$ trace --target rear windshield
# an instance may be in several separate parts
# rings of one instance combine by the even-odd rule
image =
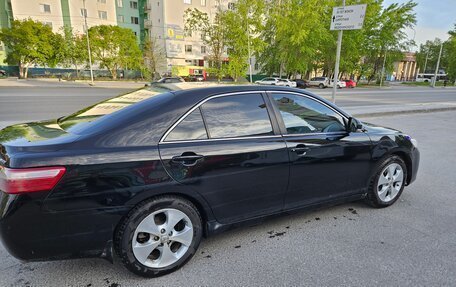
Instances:
[[[84,130],[90,126],[90,124],[102,118],[112,114],[117,113],[129,107],[148,99],[156,97],[170,91],[160,87],[151,87],[147,89],[142,89],[106,100],[81,110],[66,117],[60,118],[58,121],[59,126],[65,131],[77,134],[82,134]]]

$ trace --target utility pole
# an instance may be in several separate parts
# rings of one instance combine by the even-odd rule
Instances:
[[[387,53],[387,49],[385,47],[385,53],[384,58],[383,65],[381,73],[380,83],[379,87],[380,85],[380,89],[382,87],[383,79],[385,70],[386,60]]]
[[[441,56],[442,54],[443,44],[443,40],[440,47],[440,50],[438,60],[436,66],[435,72],[434,74],[434,78],[432,83],[432,87],[434,88],[437,80],[437,76],[439,68]]]
[[[333,103],[337,102],[336,101],[335,97],[336,95],[338,78],[339,70],[340,59],[341,47],[342,42],[343,30],[339,30],[338,33],[338,37],[336,55],[336,59],[334,75],[333,80],[332,100]],[[343,2],[342,6],[346,7],[345,6],[345,0],[343,0]]]
[[[252,77],[252,66],[251,55],[250,38],[250,32],[249,21],[250,8],[247,13],[247,18],[246,16],[247,22],[247,28],[248,46],[248,55],[249,67],[250,83],[252,83],[253,82]]]
[[[86,31],[87,45],[88,54],[90,70],[91,80],[91,85],[94,85],[93,71],[92,66],[92,62],[90,46],[89,34],[88,30],[87,17],[87,12],[85,4],[85,0],[83,0],[84,15],[84,19]]]
[[[427,73],[426,72],[426,70],[428,59],[430,48],[430,46],[427,52],[424,66],[423,74]]]

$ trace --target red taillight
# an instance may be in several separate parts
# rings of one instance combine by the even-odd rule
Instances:
[[[0,190],[10,194],[28,193],[30,192],[47,191],[52,190],[62,177],[66,171],[65,167],[45,167],[35,168],[15,169],[0,167]]]

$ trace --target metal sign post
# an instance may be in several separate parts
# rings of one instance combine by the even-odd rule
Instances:
[[[335,99],[337,88],[339,70],[340,58],[341,46],[342,42],[343,30],[350,30],[361,29],[363,25],[367,4],[357,5],[345,6],[345,0],[343,0],[343,6],[339,7],[333,7],[333,13],[331,19],[331,23],[330,30],[338,30],[338,38],[336,54],[336,60],[334,72],[333,81],[332,102],[335,103]]]

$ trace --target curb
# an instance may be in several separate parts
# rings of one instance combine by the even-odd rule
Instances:
[[[456,110],[456,107],[443,107],[441,108],[437,108],[421,109],[403,110],[383,112],[363,113],[354,113],[353,116],[358,117],[365,117],[363,118],[370,117],[378,117],[392,115],[414,114],[419,113],[420,113],[443,112]]]

